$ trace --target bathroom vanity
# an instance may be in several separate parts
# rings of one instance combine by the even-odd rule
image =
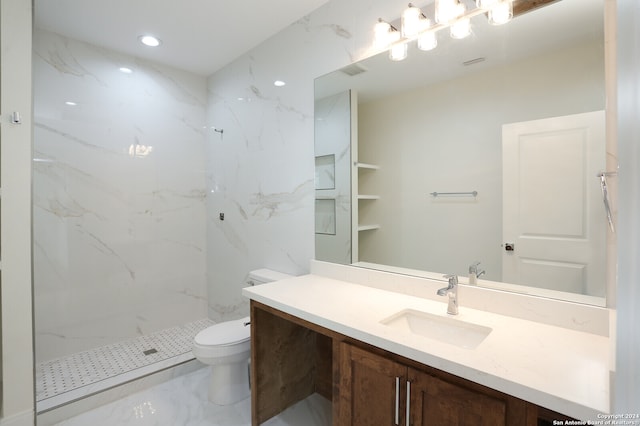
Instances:
[[[388,285],[370,286],[312,274],[243,290],[251,300],[252,333],[252,418],[255,426],[316,392],[332,402],[333,425],[397,424],[420,425],[427,417],[432,423],[470,425],[552,424],[553,420],[576,418],[594,420],[609,408],[609,338],[603,335],[466,307],[465,300],[471,293],[462,293],[459,316],[446,315],[446,299],[435,296],[437,287],[443,282],[425,280],[407,284],[405,278],[387,274]],[[575,321],[588,321],[583,314],[573,315]],[[444,334],[430,334],[430,329],[445,330]],[[424,295],[414,288],[415,283],[425,289]],[[417,321],[411,330],[407,324]]]

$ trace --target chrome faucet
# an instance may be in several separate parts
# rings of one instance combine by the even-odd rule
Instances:
[[[479,270],[479,268],[480,262],[475,262],[469,266],[468,273],[469,271],[469,280],[468,284],[471,285],[477,285],[477,279],[485,273],[485,270]]]
[[[449,275],[446,275],[443,277],[448,279],[448,286],[444,288],[437,290],[437,294],[440,296],[448,296],[448,301],[447,314],[454,315],[458,315],[458,277],[453,274]]]

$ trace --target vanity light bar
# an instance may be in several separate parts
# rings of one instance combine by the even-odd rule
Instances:
[[[448,28],[453,29],[465,24],[469,25],[470,19],[476,16],[488,13],[491,19],[493,9],[488,9],[484,7],[479,7],[469,10],[465,8],[461,3],[457,2],[455,4],[461,6],[461,13],[445,22],[437,22],[432,25],[430,20],[417,8],[413,4],[409,3],[408,9],[402,14],[402,22],[406,20],[407,11],[412,11],[413,20],[417,19],[421,21],[424,28],[418,31],[415,30],[417,23],[412,21],[412,30],[406,32],[403,26],[400,31],[392,25],[380,18],[374,29],[375,35],[374,45],[379,48],[389,51],[391,60],[403,60],[406,56],[406,45],[415,40],[423,40],[428,37],[435,39],[435,35],[438,31]],[[506,7],[512,11],[513,0],[494,0],[491,4],[498,8],[502,8]],[[495,24],[502,24],[508,22],[513,15],[513,12],[502,14],[509,18],[496,21],[490,20]],[[457,38],[464,38],[468,33],[457,36],[452,30],[452,37]],[[421,50],[429,50],[436,47],[437,42],[434,42],[429,49],[421,48]],[[405,54],[398,54],[400,52]]]

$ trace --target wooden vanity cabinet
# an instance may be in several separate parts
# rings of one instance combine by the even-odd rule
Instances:
[[[342,343],[340,350],[340,392],[338,418],[334,420],[334,425],[346,426],[369,425],[394,425],[411,426],[433,425],[472,426],[537,425],[535,412],[529,410],[526,402],[480,386],[443,374],[437,375],[427,369],[413,367],[386,355],[377,354],[347,343]]]
[[[361,349],[343,342],[340,346],[340,379],[338,409],[338,419],[334,418],[333,424],[342,426],[361,425],[390,425],[405,424],[406,396],[401,390],[400,386],[406,386],[407,376],[407,367],[392,360]]]
[[[414,369],[409,369],[408,381],[411,385],[408,389],[410,403],[409,408],[409,425],[419,426],[433,424],[434,420],[439,424],[467,426],[477,425],[482,426],[498,426],[507,424],[507,410],[509,402],[492,397],[448,382]],[[521,418],[522,424],[527,424]]]
[[[535,426],[551,424],[555,420],[570,419],[533,404],[354,339],[257,302],[251,301],[251,363],[252,425],[257,426],[289,407],[315,393],[330,401],[332,408],[332,425],[337,426],[359,426],[396,425],[498,426],[502,425]]]

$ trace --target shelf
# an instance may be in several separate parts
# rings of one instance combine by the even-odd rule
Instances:
[[[360,162],[356,163],[356,167],[363,169],[372,169],[376,170],[380,168],[378,165],[369,164],[365,163],[358,163]]]
[[[376,224],[371,224],[369,225],[359,225],[358,227],[358,231],[366,231],[371,230],[380,229],[380,225]]]
[[[357,199],[362,200],[375,200],[380,199],[380,196],[378,195],[369,195],[359,194],[358,196],[357,194]]]

